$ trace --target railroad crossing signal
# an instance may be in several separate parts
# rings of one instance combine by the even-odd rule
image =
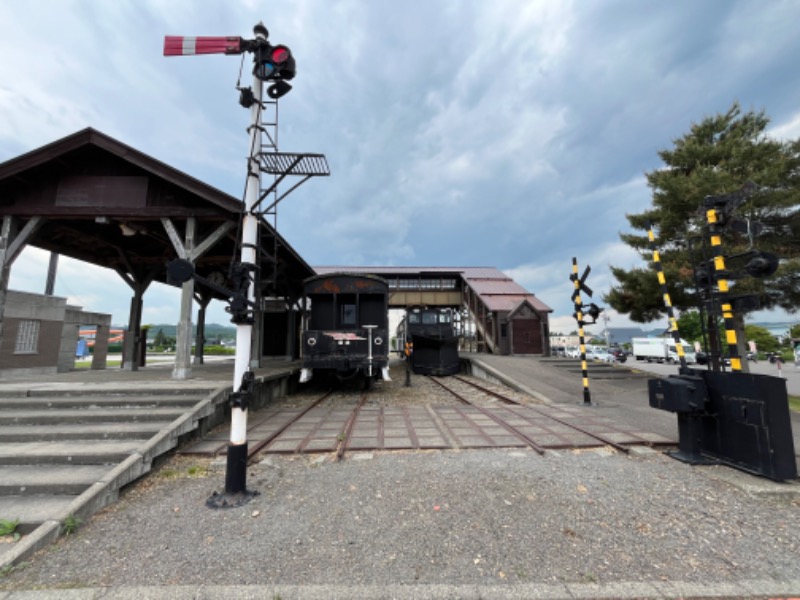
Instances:
[[[584,283],[592,269],[587,265],[582,276],[578,277],[578,270],[577,259],[573,256],[572,263],[572,272],[569,278],[573,282],[574,290],[572,295],[575,311],[573,315],[577,321],[578,327],[583,386],[584,405],[588,406],[591,405],[591,395],[589,390],[588,369],[586,358],[586,350],[583,326],[587,323],[584,319],[584,311],[581,298],[582,291],[591,297],[593,293],[591,289]],[[587,312],[594,319],[590,324],[594,324],[602,309],[591,303]]]
[[[581,292],[586,293],[590,298],[593,294],[593,292],[585,283],[591,270],[590,266],[587,265],[582,276],[579,279],[576,270],[570,276],[570,280],[574,282],[579,282],[575,285],[575,289],[572,295],[573,302],[577,298],[578,298]]]

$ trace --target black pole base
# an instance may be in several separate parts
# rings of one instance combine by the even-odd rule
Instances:
[[[207,507],[216,509],[223,508],[234,508],[244,505],[260,493],[256,491],[247,491],[246,486],[248,447],[246,442],[240,445],[228,445],[225,485],[225,489],[222,494],[215,492],[206,501]]]
[[[584,388],[583,393],[583,402],[580,404],[583,406],[596,406],[597,404],[592,402],[591,399],[591,395],[588,389],[589,388]]]

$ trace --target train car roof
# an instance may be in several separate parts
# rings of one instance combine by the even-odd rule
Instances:
[[[382,291],[388,291],[388,282],[384,279],[375,275],[363,273],[341,272],[335,272],[326,274],[317,275],[304,280],[304,288],[306,293],[350,293],[361,292],[379,289]]]

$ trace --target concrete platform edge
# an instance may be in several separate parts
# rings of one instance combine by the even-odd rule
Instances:
[[[540,392],[534,390],[520,383],[483,362],[473,356],[468,358],[471,365],[472,374],[481,378],[481,374],[475,372],[476,365],[481,370],[486,372],[493,378],[500,382],[517,391],[524,393],[540,400],[544,403],[549,405],[556,404],[553,400]]]

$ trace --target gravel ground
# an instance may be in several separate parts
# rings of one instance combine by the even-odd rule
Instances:
[[[694,468],[652,451],[628,456],[608,449],[548,452],[543,456],[527,450],[501,450],[351,453],[340,463],[331,455],[267,456],[249,470],[247,487],[260,493],[244,506],[222,510],[206,508],[206,500],[224,487],[224,463],[177,455],[123,492],[119,501],[99,513],[73,533],[0,578],[0,590],[51,588],[200,585],[486,585],[512,588],[518,584],[612,584],[616,582],[698,582],[725,585],[744,580],[800,581],[800,498],[796,484],[770,484],[769,489],[788,493],[755,493],[731,481],[764,481],[721,467]],[[433,383],[417,376],[406,388],[403,365],[393,365],[393,382],[380,383],[369,394],[368,405],[442,404],[456,402]],[[306,405],[320,390],[309,388],[285,400],[286,405]],[[336,393],[328,402],[352,404],[360,397],[356,388]],[[524,401],[537,401],[514,393]]]
[[[98,514],[76,532],[0,580],[0,590],[48,587],[216,584],[469,584],[646,581],[729,582],[741,579],[800,580],[800,504],[795,496],[752,496],[713,475],[724,467],[697,470],[656,453],[634,458],[607,451],[549,452],[544,458],[530,451],[485,451],[359,454],[337,464],[330,455],[269,457],[249,471],[248,486],[261,493],[243,507],[220,510],[207,509],[204,501],[224,484],[223,472],[188,457],[177,457],[133,487],[117,503]]]

